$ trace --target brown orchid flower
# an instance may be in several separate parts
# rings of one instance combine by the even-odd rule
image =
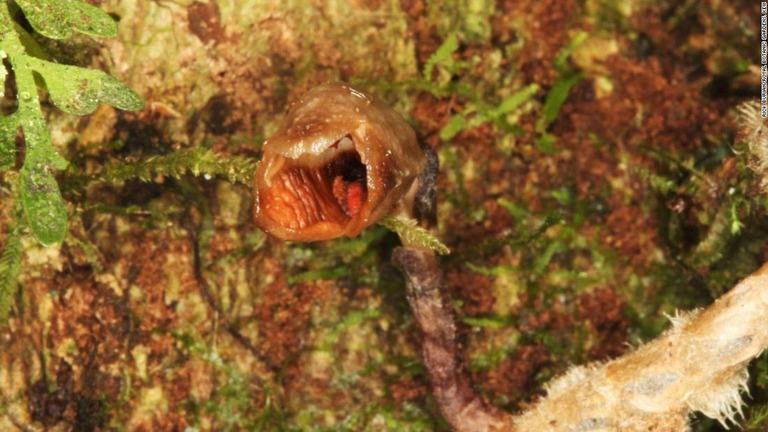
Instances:
[[[356,235],[376,221],[401,209],[410,215],[417,178],[426,167],[428,157],[420,145],[413,130],[399,114],[362,91],[347,84],[323,84],[314,88],[292,105],[276,133],[264,143],[262,159],[256,168],[254,219],[261,229],[283,240],[314,241]]]

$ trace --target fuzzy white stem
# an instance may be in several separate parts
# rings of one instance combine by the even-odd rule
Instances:
[[[673,431],[688,430],[688,417],[691,412],[699,411],[722,422],[731,421],[741,412],[741,391],[746,388],[748,362],[759,355],[768,343],[768,264],[743,281],[708,308],[672,318],[673,327],[655,340],[620,358],[604,364],[576,367],[548,386],[548,396],[529,411],[515,418],[515,426],[518,430],[579,431]]]

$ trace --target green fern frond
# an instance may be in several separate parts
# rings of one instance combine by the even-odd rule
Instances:
[[[15,0],[16,4],[23,10],[26,18],[35,30],[46,37],[53,39],[68,39],[76,32],[96,37],[113,37],[117,35],[118,25],[110,16],[92,5],[80,1],[50,0],[43,2],[28,0]]]
[[[34,30],[47,37],[59,40],[70,38],[75,32],[100,37],[111,37],[117,34],[117,24],[108,14],[85,2],[74,0],[49,0],[45,1],[17,0],[0,4],[0,57],[11,66],[15,78],[18,107],[14,113],[0,116],[0,170],[9,170],[14,166],[16,154],[15,140],[18,130],[22,129],[26,147],[20,182],[21,203],[31,232],[41,244],[48,246],[62,244],[67,230],[67,211],[54,172],[66,168],[67,162],[54,147],[38,95],[38,77],[42,79],[54,105],[68,113],[81,115],[93,112],[100,103],[107,103],[124,110],[139,110],[145,105],[141,97],[116,79],[101,71],[65,65],[35,57],[38,47],[24,45],[32,40],[14,19],[12,12],[13,2],[19,7]],[[4,82],[8,74],[5,70],[0,75],[0,85]]]
[[[18,278],[20,273],[22,260],[21,223],[24,219],[17,219],[10,228],[6,241],[6,245],[0,258],[0,322],[6,320],[18,286]]]
[[[242,183],[248,185],[252,183],[257,161],[256,159],[238,156],[223,156],[205,148],[196,148],[185,150],[180,150],[166,155],[156,156],[134,163],[119,161],[109,163],[98,177],[103,180],[111,183],[123,181],[134,178],[147,182],[151,181],[155,176],[160,175],[179,178],[188,173],[198,176],[202,175],[208,178],[216,176],[226,177],[230,182]]]
[[[391,217],[382,219],[379,224],[398,234],[404,244],[420,246],[432,250],[441,255],[446,255],[450,253],[450,249],[438,239],[431,234],[425,229],[417,225],[417,221],[413,219],[404,219]]]

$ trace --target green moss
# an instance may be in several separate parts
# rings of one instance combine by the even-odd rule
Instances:
[[[555,150],[556,138],[547,132],[549,125],[556,119],[572,88],[584,78],[585,74],[574,69],[569,65],[568,60],[571,55],[577,49],[587,40],[588,36],[586,33],[582,32],[576,35],[567,46],[563,48],[554,60],[554,67],[558,71],[559,75],[549,91],[542,107],[541,116],[536,124],[536,130],[540,135],[536,142],[539,149],[546,154],[552,154]]]
[[[223,156],[204,148],[192,148],[194,149],[179,150],[167,155],[155,156],[133,163],[124,161],[114,161],[106,165],[101,173],[93,177],[92,181],[98,182],[115,183],[135,178],[149,183],[158,175],[169,176],[178,179],[189,173],[195,176],[202,176],[208,179],[218,176],[224,177],[233,182],[241,183],[251,186],[257,160],[250,158],[231,156]]]
[[[444,255],[449,254],[451,250],[437,238],[431,234],[425,229],[418,226],[416,220],[393,218],[384,218],[379,223],[389,229],[397,233],[405,244],[417,247],[426,248],[434,251],[439,254]]]

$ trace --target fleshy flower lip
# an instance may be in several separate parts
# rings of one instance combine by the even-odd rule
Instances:
[[[331,83],[313,88],[291,106],[277,131],[264,143],[262,160],[257,166],[254,183],[254,220],[259,228],[280,239],[295,241],[314,241],[331,239],[342,236],[354,236],[383,217],[402,211],[409,212],[416,180],[427,164],[427,157],[412,128],[398,113],[360,89],[344,83]]]

